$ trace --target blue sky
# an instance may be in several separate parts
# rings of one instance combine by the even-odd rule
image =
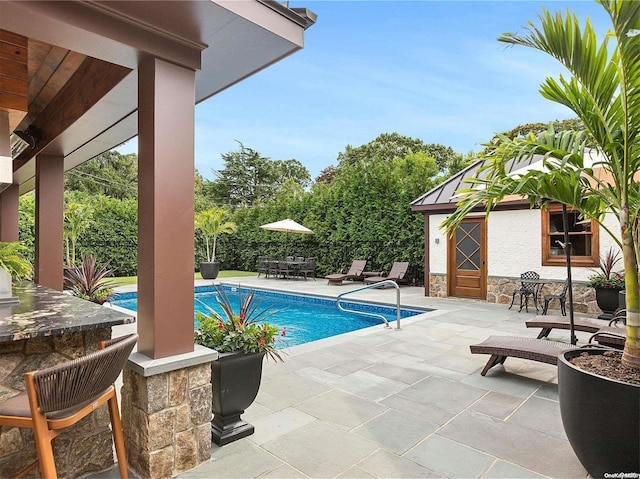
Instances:
[[[304,49],[196,106],[196,167],[204,177],[215,179],[212,170],[223,168],[221,154],[239,149],[236,140],[274,160],[297,159],[308,168],[313,178],[325,167],[336,164],[336,157],[347,145],[358,146],[369,142],[382,133],[394,132],[451,147],[460,154],[477,150],[497,132],[509,130],[518,124],[574,117],[567,109],[543,99],[538,92],[539,85],[546,76],[559,74],[562,70],[556,62],[542,53],[522,47],[508,47],[495,40],[501,33],[519,31],[530,19],[535,20],[542,6],[552,11],[571,9],[582,19],[589,15],[602,37],[608,24],[604,10],[592,1],[315,1],[295,0],[289,6],[306,6],[318,15],[317,23],[306,31]],[[136,144],[134,140],[120,149],[124,152],[135,151]]]

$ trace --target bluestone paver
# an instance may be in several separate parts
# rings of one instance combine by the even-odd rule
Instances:
[[[437,435],[432,435],[426,440],[407,452],[404,457],[413,461],[448,478],[473,478],[480,477],[493,463],[495,459],[489,455]]]
[[[557,372],[555,366],[511,358],[484,377],[478,373],[488,356],[470,354],[468,347],[493,335],[537,336],[538,330],[524,328],[524,320],[536,316],[507,309],[508,305],[461,299],[425,297],[423,288],[401,287],[402,304],[434,310],[402,321],[401,332],[378,326],[286,349],[285,363],[265,362],[261,388],[256,401],[242,416],[257,427],[254,435],[222,447],[212,446],[212,459],[179,477],[188,478],[318,478],[331,477],[365,479],[434,477],[533,478],[586,478],[586,474],[564,436],[558,419]],[[361,285],[347,283],[340,288],[326,285],[326,281],[287,281],[259,278],[237,278],[230,283],[332,297]],[[395,289],[360,291],[352,297],[394,304]],[[566,332],[558,332],[557,340],[569,340]]]

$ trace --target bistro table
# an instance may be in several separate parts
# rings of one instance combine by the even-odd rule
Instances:
[[[135,319],[129,315],[64,293],[31,283],[23,283],[19,286],[14,286],[13,293],[20,302],[0,306],[0,401],[13,396],[24,390],[24,373],[55,365],[87,354],[98,349],[101,340],[111,339],[111,326],[133,323]],[[108,412],[105,405],[83,421],[83,426],[62,433],[56,440],[55,456],[56,466],[60,474],[66,477],[78,477],[89,472],[106,469],[113,465],[112,438],[108,423]],[[14,477],[15,473],[34,460],[36,453],[33,437],[24,429],[3,427],[0,434],[0,477]]]

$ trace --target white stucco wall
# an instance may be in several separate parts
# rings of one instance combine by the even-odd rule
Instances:
[[[488,218],[487,229],[487,263],[489,276],[506,277],[518,277],[523,271],[532,270],[538,272],[542,278],[562,280],[566,277],[566,267],[542,266],[541,255],[541,211],[535,210],[493,211]],[[429,219],[430,251],[429,265],[431,273],[447,274],[447,240],[445,232],[438,227],[447,215],[431,215]],[[604,254],[611,246],[615,246],[613,239],[601,227],[600,236],[600,254]],[[572,276],[575,280],[584,281],[593,273],[590,268],[572,267]],[[615,232],[619,233],[619,227],[613,215],[609,215],[604,223]]]

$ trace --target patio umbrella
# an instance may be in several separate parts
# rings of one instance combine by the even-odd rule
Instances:
[[[313,231],[298,223],[293,220],[289,219],[285,219],[272,223],[262,225],[259,227],[267,230],[274,231],[285,232],[285,253],[287,249],[288,233],[307,234],[314,234]]]

